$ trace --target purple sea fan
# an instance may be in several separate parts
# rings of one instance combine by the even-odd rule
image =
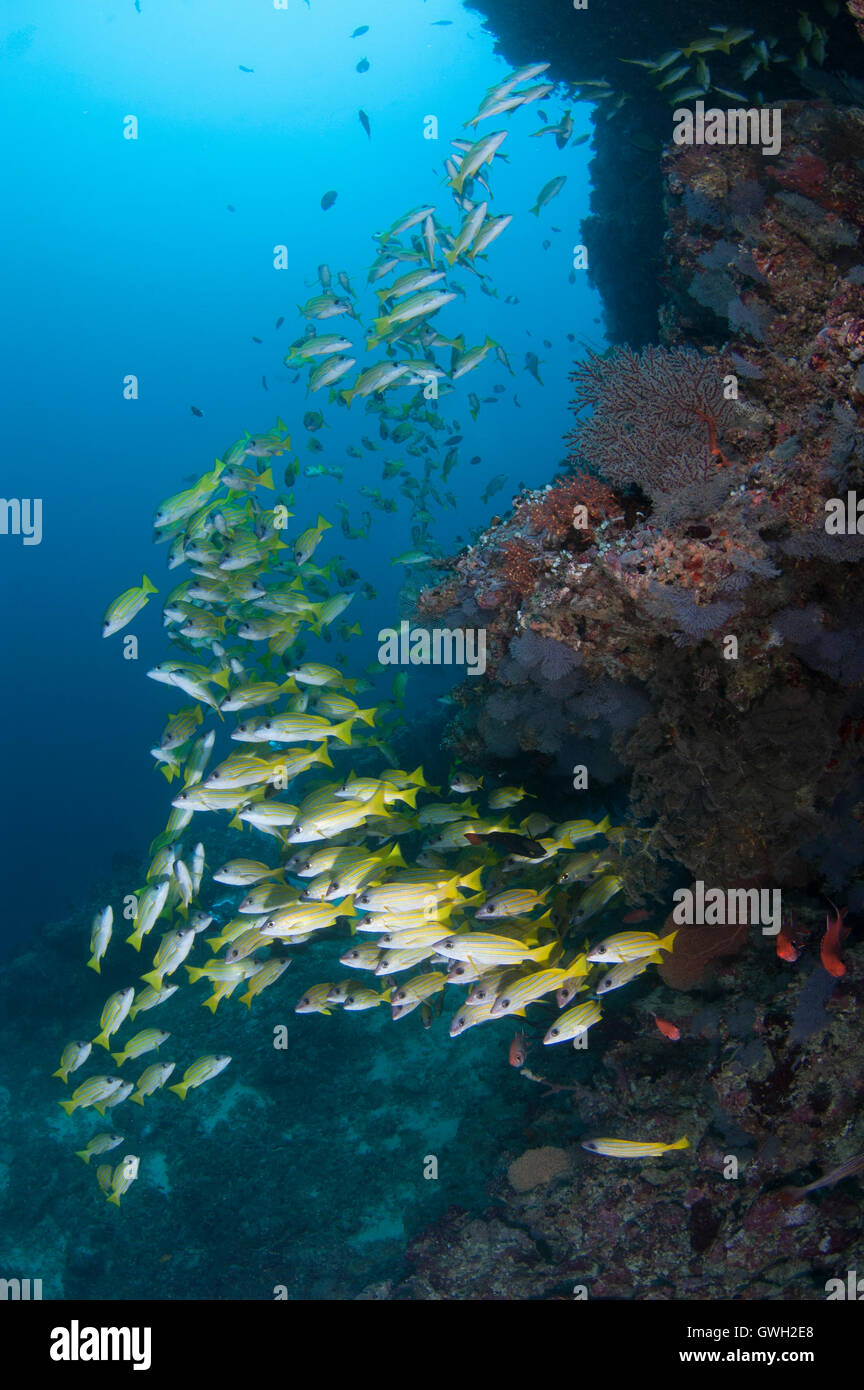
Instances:
[[[607,359],[592,353],[573,370],[570,379],[576,384],[575,411],[590,405],[594,414],[578,423],[567,439],[573,451],[611,481],[622,485],[637,484],[651,495],[662,495],[693,482],[705,482],[727,463],[718,440],[733,418],[733,403],[723,398],[723,370],[717,361],[689,349],[649,347],[639,354],[626,347]]]

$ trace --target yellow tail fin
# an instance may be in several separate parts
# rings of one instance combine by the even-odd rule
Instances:
[[[669,1148],[674,1150],[681,1149],[685,1149],[690,1147],[689,1140],[685,1135],[682,1138],[668,1146]]]
[[[530,959],[538,962],[543,961],[547,961],[558,945],[557,941],[553,941],[544,946],[536,948],[530,952],[529,957]]]
[[[94,954],[87,963],[88,967],[96,971],[96,973],[101,974],[101,969],[100,962]]]
[[[170,1086],[168,1089],[177,1093],[182,1100],[185,1100],[188,1088],[188,1084],[183,1082]]]
[[[89,1165],[90,1158],[93,1157],[91,1153],[85,1150],[80,1151],[75,1151],[76,1155],[80,1157],[85,1163]]]

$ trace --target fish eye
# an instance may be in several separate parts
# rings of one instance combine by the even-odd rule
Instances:
[[[344,1001],[345,1005],[354,1004],[354,996],[347,996]]]
[[[559,1028],[552,1028],[549,1035],[553,1037],[557,1037],[559,1033]]]
[[[505,998],[501,1000],[502,1007],[507,1008],[510,1006],[510,999]]]

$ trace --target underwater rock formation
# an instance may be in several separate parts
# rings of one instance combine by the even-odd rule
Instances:
[[[864,860],[861,844],[842,866],[817,839],[825,819],[861,803],[862,621],[864,535],[826,532],[826,503],[864,490],[864,174],[864,130],[860,111],[792,102],[782,108],[786,140],[776,164],[750,148],[682,147],[664,154],[668,235],[662,349],[613,352],[576,367],[577,408],[591,403],[595,414],[574,429],[572,469],[544,491],[526,494],[451,564],[443,584],[422,594],[422,612],[486,622],[491,658],[486,678],[460,690],[462,706],[446,735],[451,748],[476,760],[532,753],[560,772],[582,762],[601,783],[628,774],[632,813],[652,825],[651,850],[719,883],[756,875],[791,884],[825,876],[838,888]]]

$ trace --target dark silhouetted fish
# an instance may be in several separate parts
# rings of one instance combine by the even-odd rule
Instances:
[[[321,199],[321,208],[324,210],[328,210],[332,207],[336,200],[338,195],[335,190],[329,190]]]
[[[481,834],[466,832],[464,837],[472,844],[478,844],[487,843],[495,847],[524,858],[537,859],[546,857],[547,852],[543,845],[531,838],[512,832],[492,832]]]

